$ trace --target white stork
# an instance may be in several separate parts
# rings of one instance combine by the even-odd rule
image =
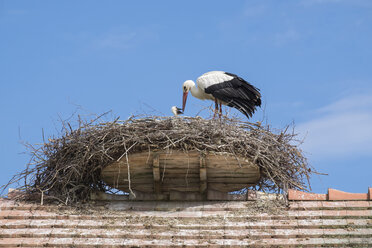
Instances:
[[[175,106],[173,106],[172,105],[171,110],[174,115],[174,116],[178,116],[179,114],[183,114],[182,110],[179,108]]]
[[[221,104],[236,108],[237,109],[249,118],[254,112],[257,106],[261,106],[261,95],[258,89],[238,76],[237,75],[221,71],[212,71],[204,74],[197,79],[197,87],[192,80],[188,80],[183,83],[183,104],[182,111],[184,111],[189,90],[193,96],[199,99],[203,100],[207,99],[215,101],[215,116],[219,109],[219,116],[221,117],[222,113]]]

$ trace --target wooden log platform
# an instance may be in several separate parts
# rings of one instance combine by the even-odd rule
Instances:
[[[207,199],[208,194],[212,192],[222,192],[224,193],[236,191],[246,187],[255,185],[260,180],[260,171],[259,167],[246,158],[238,157],[225,153],[201,153],[197,151],[168,151],[144,152],[132,154],[122,158],[118,161],[114,162],[103,169],[101,175],[102,180],[112,187],[116,188],[125,192],[133,192],[136,196],[129,197],[138,200],[142,199],[161,200],[200,200]]]

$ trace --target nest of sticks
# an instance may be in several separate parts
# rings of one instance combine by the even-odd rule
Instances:
[[[192,150],[198,150],[202,152],[221,152],[249,158],[261,168],[261,179],[254,189],[285,194],[288,188],[308,191],[310,187],[309,178],[315,171],[311,169],[304,154],[299,148],[301,141],[297,139],[294,129],[289,126],[281,130],[272,130],[270,126],[242,121],[234,118],[210,119],[205,119],[198,117],[170,117],[148,116],[146,117],[132,117],[124,121],[116,120],[108,122],[103,122],[99,120],[89,121],[84,121],[79,118],[78,127],[74,130],[69,123],[63,122],[63,134],[59,137],[50,138],[39,146],[28,145],[31,155],[31,159],[26,169],[13,177],[8,184],[19,183],[18,189],[23,200],[37,200],[43,202],[49,200],[61,202],[68,205],[85,202],[89,200],[91,192],[96,191],[112,192],[112,189],[101,180],[100,175],[102,169],[111,163],[120,159],[129,154],[143,151],[164,150],[182,150],[186,152]]]

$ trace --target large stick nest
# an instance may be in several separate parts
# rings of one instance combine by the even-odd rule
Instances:
[[[23,182],[18,189],[24,192],[23,196],[29,200],[55,200],[68,204],[83,202],[89,200],[90,192],[98,190],[108,192],[113,190],[100,179],[101,169],[126,155],[142,151],[171,149],[187,151],[192,150],[230,153],[239,156],[249,158],[261,168],[261,178],[255,189],[272,192],[285,193],[288,188],[303,190],[309,190],[309,177],[312,172],[302,152],[299,148],[301,141],[297,140],[293,128],[286,127],[282,130],[272,130],[269,126],[226,118],[209,120],[197,117],[167,117],[149,116],[144,118],[132,117],[125,121],[118,120],[107,122],[92,121],[88,122],[79,119],[79,125],[76,129],[72,129],[70,123],[63,122],[63,133],[61,137],[49,139],[37,147],[29,145],[32,157],[27,169],[15,176],[9,183]]]

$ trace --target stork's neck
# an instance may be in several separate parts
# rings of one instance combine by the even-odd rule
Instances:
[[[203,97],[204,93],[199,87],[197,87],[195,83],[194,83],[192,87],[191,86],[190,91],[192,95],[193,96],[199,99],[203,99],[202,100],[206,98]]]

